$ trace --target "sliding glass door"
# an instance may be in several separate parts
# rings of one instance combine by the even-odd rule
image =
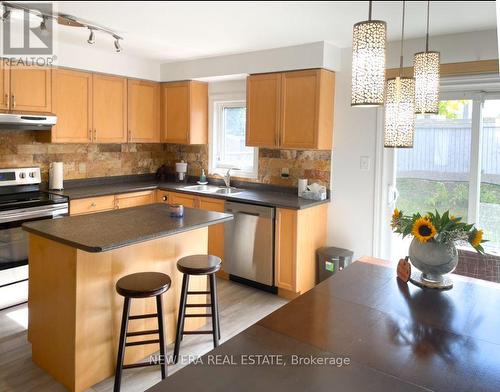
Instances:
[[[452,96],[440,102],[440,115],[433,116],[417,117],[414,147],[410,149],[387,150],[382,153],[388,156],[384,160],[391,168],[384,168],[387,179],[382,184],[382,189],[388,189],[388,195],[380,198],[381,207],[380,224],[378,236],[379,246],[376,255],[393,260],[406,256],[410,239],[403,240],[398,236],[391,234],[389,226],[391,212],[395,207],[407,214],[437,210],[441,212],[450,209],[452,215],[463,217],[465,221],[477,223],[484,231],[485,237],[489,242],[485,244],[486,251],[492,253],[500,253],[500,99],[494,95],[484,93],[471,95]]]

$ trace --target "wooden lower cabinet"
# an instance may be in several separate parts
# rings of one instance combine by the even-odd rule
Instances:
[[[316,250],[326,245],[327,231],[327,213],[328,203],[302,210],[277,209],[275,231],[275,283],[281,296],[288,297],[295,297],[313,288],[316,282]]]
[[[143,205],[151,204],[155,202],[155,190],[150,191],[136,192],[121,194],[115,196],[115,208],[119,209],[133,207]]]
[[[208,246],[208,250],[209,254],[217,256],[224,260],[224,224],[216,224],[208,227],[208,237],[209,241]],[[224,200],[212,198],[204,197],[199,197],[199,208],[210,211],[220,212],[224,212],[225,206]],[[223,272],[224,268],[224,261],[222,264],[222,273],[218,275],[225,278],[228,278],[228,275]]]
[[[170,196],[168,191],[161,190],[157,190],[156,193],[156,202],[159,203],[169,203],[169,200]]]
[[[115,208],[115,195],[108,195],[104,196],[88,198],[73,200],[70,201],[70,216],[87,214],[91,213],[107,211],[111,210]]]
[[[122,194],[101,196],[81,199],[71,200],[70,203],[70,215],[72,216],[107,211],[115,209],[132,207],[142,205],[151,204],[155,202],[155,190],[146,191],[134,192]]]
[[[197,196],[180,193],[170,192],[169,195],[169,204],[177,204],[192,208],[197,208],[198,198]]]

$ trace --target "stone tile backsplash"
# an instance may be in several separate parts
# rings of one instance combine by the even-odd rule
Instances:
[[[183,160],[188,163],[188,175],[199,176],[203,167],[208,175],[208,147],[204,145],[142,144],[54,144],[41,142],[38,131],[0,130],[0,167],[40,166],[43,180],[47,180],[49,164],[54,161],[63,161],[65,179],[76,179],[122,175],[152,173],[162,164],[166,164],[174,172],[174,163]],[[259,168],[258,177],[254,182],[290,186],[297,186],[297,178],[307,178],[312,182],[317,182],[330,188],[331,151],[274,150],[261,148],[259,152]],[[281,170],[284,166],[289,168],[289,178],[281,178]]]

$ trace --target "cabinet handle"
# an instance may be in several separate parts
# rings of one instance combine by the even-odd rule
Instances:
[[[93,130],[94,133],[94,137],[93,135],[94,141],[97,140],[97,133],[95,128],[94,131]]]
[[[162,198],[163,201],[166,202],[168,201],[168,195],[164,195]]]
[[[15,108],[16,107],[16,103],[15,96],[16,95],[12,94],[12,108]]]
[[[129,128],[128,133],[128,141],[132,140],[131,139],[131,131]]]
[[[91,203],[91,208],[95,208],[96,207],[96,203],[94,202]]]
[[[5,105],[8,106],[9,102],[9,96],[6,92],[5,97]]]
[[[92,131],[93,130],[89,129],[88,134],[88,138],[91,143],[92,140]]]

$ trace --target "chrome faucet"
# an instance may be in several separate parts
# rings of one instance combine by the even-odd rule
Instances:
[[[225,181],[225,186],[228,188],[230,188],[231,176],[231,170],[241,170],[238,168],[232,167],[234,168],[229,168],[226,173],[223,177],[224,183]]]
[[[225,186],[226,188],[230,188],[231,176],[231,170],[240,170],[239,168],[233,167],[234,168],[229,168],[224,176],[221,175],[217,173],[212,174],[220,177],[224,180]]]

